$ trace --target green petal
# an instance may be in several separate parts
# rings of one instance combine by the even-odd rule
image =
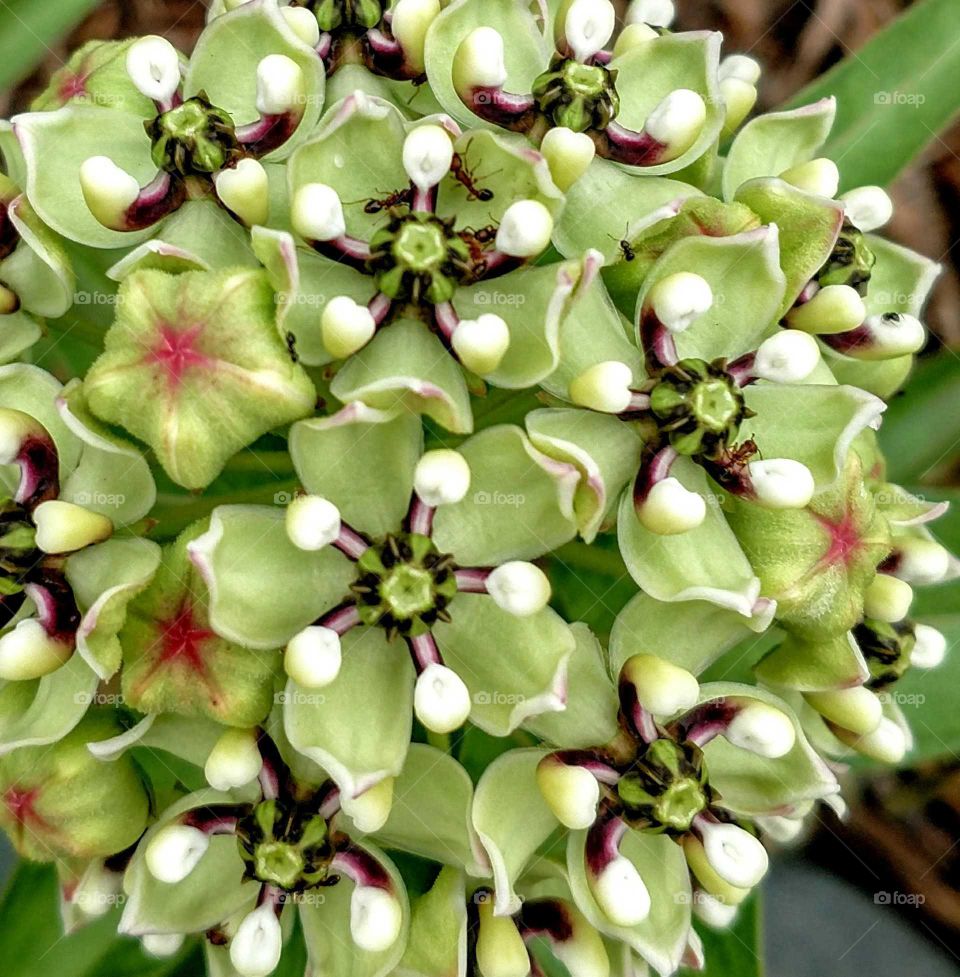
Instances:
[[[474,792],[472,782],[463,767],[449,755],[429,745],[415,743],[410,746],[402,771],[393,787],[393,804],[387,823],[375,833],[377,842],[388,847],[412,853],[442,864],[466,869],[476,877],[486,873],[485,858],[474,833],[470,815]]]
[[[404,956],[394,972],[397,977],[465,977],[467,946],[467,896],[463,874],[450,868],[443,868],[428,891],[413,901],[410,934]]]
[[[36,682],[7,682],[0,684],[0,700],[3,704],[3,719],[0,723],[0,756],[20,747],[45,745],[58,741],[68,734],[82,719],[93,700],[99,681],[98,677],[80,655],[73,655],[66,664]]]
[[[610,63],[618,72],[617,89],[621,96],[621,106],[616,122],[636,131],[642,130],[647,118],[656,106],[674,90],[682,88],[693,90],[702,96],[706,105],[706,119],[699,137],[689,149],[674,160],[643,168],[640,172],[649,177],[679,172],[698,160],[714,146],[720,134],[725,118],[725,108],[718,89],[717,73],[722,35],[716,32],[698,31],[666,34],[635,47]]]
[[[779,179],[758,179],[747,182],[737,190],[736,200],[749,206],[765,224],[776,224],[779,230],[780,250],[780,264],[786,278],[786,295],[779,311],[782,315],[791,308],[802,290],[813,279],[829,258],[843,223],[844,208],[841,203],[804,192]]]
[[[308,492],[324,496],[338,507],[344,520],[357,530],[377,536],[398,531],[409,506],[412,494],[414,470],[422,454],[423,439],[420,419],[415,415],[400,411],[393,413],[375,410],[360,403],[352,403],[331,416],[300,422],[290,430],[290,452],[299,476]]]
[[[720,792],[722,806],[739,814],[776,813],[779,809],[828,796],[839,791],[836,779],[825,763],[811,747],[793,711],[778,697],[762,689],[730,683],[708,683],[701,687],[700,702],[728,698],[745,698],[754,699],[782,710],[789,716],[795,727],[797,738],[792,751],[777,759],[769,759],[731,745],[724,737],[718,736],[703,748],[712,785]]]
[[[121,281],[133,272],[142,269],[154,269],[175,273],[186,271],[221,269],[232,267],[258,267],[250,246],[249,232],[229,215],[226,210],[210,199],[197,199],[188,201],[163,222],[162,239],[154,238],[131,250],[125,257],[110,268],[106,274],[115,281]]]
[[[223,726],[210,720],[169,714],[164,715],[152,714],[146,716],[135,725],[118,736],[88,744],[89,751],[100,760],[109,761],[116,759],[135,746],[154,751],[159,751],[177,756],[202,769],[213,748],[224,732]]]
[[[566,706],[563,711],[544,713],[525,722],[524,727],[553,746],[568,749],[585,749],[606,744],[616,737],[618,729],[617,719],[619,704],[617,692],[608,672],[607,657],[597,639],[584,623],[576,623],[570,626],[577,642],[567,667],[567,693]]]
[[[102,680],[109,680],[121,666],[122,650],[117,634],[124,625],[128,603],[148,585],[161,561],[160,547],[146,539],[111,539],[72,555],[67,561],[66,574],[83,615],[77,633],[77,651]]]
[[[784,642],[761,660],[755,667],[755,675],[765,685],[787,690],[820,691],[849,688],[862,684],[870,678],[869,669],[851,632],[812,643],[789,634]]]
[[[776,176],[793,167],[812,159],[825,141],[832,127],[836,112],[836,101],[831,97],[798,109],[765,114],[751,120],[742,128],[731,146],[724,169],[722,182],[724,199],[731,200],[742,183],[755,178]]]
[[[347,296],[365,306],[373,296],[374,289],[371,277],[342,263],[331,261],[311,251],[296,248],[293,236],[287,232],[258,227],[253,229],[253,249],[266,268],[278,300],[278,326],[281,332],[293,334],[298,359],[306,366],[323,366],[333,359],[323,345],[321,323],[324,309],[328,301],[339,296]]]
[[[25,313],[19,311],[8,315],[0,316],[0,364],[6,364],[18,358],[41,337],[42,331],[38,323]]]
[[[766,458],[787,457],[806,464],[813,475],[818,491],[830,488],[843,469],[850,447],[857,435],[881,416],[886,406],[879,399],[855,387],[759,383],[746,389],[746,403],[757,415],[744,423]],[[802,418],[802,424],[797,424],[797,418]]]
[[[402,641],[388,642],[383,630],[359,626],[342,638],[343,663],[337,680],[319,691],[303,689],[290,681],[284,694],[284,728],[292,746],[325,769],[337,783],[343,793],[353,797],[387,777],[396,777],[402,771],[410,742],[414,671],[408,652]]]
[[[156,486],[148,464],[142,453],[131,444],[121,439],[88,412],[79,381],[74,381],[63,390],[58,402],[61,417],[69,429],[83,444],[82,455],[77,466],[64,483],[61,493],[62,498],[109,517],[116,527],[133,524],[148,514],[156,502]]]
[[[245,506],[218,506],[212,513],[209,530],[190,545],[190,558],[199,570],[209,591],[209,613],[211,625],[221,636],[249,647],[266,650],[281,647],[293,636],[339,602],[348,589],[354,575],[352,565],[332,548],[310,553],[299,550],[290,542],[285,529],[285,513],[281,507]]]
[[[611,674],[617,675],[625,662],[635,654],[653,654],[698,675],[729,650],[756,631],[762,631],[769,622],[769,615],[749,621],[741,615],[706,601],[666,604],[643,593],[636,595],[619,614],[612,629],[609,647],[609,665]]]
[[[624,942],[641,955],[658,973],[671,974],[678,968],[685,951],[690,930],[690,906],[692,902],[688,869],[681,848],[665,835],[652,835],[630,830],[626,833],[620,846],[620,853],[631,861],[644,881],[651,898],[651,910],[647,918],[639,924],[629,928],[615,925],[607,918],[594,899],[587,880],[585,858],[586,831],[571,832],[568,839],[567,860],[570,885],[577,906],[591,924],[603,934]]]
[[[469,395],[461,369],[436,336],[422,322],[401,318],[382,329],[369,345],[348,360],[331,385],[332,394],[344,402],[360,400],[369,406],[384,411],[402,410],[428,416],[453,433],[470,433],[473,424]]]
[[[591,247],[602,252],[607,263],[621,256],[620,240],[631,236],[628,229],[666,205],[701,194],[696,188],[677,180],[640,175],[601,158],[595,158],[584,175],[567,191],[566,203],[554,233],[554,244],[563,255],[571,258],[580,256]]]
[[[505,737],[531,716],[563,709],[567,687],[567,662],[575,647],[575,640],[569,626],[549,607],[529,617],[516,617],[500,609],[488,595],[459,594],[450,606],[451,624],[437,623],[433,631],[446,664],[460,676],[468,687],[473,705],[470,716],[472,722],[491,735]]]
[[[562,463],[575,465],[580,475],[573,503],[580,535],[588,542],[592,542],[599,530],[614,519],[620,495],[639,470],[642,442],[631,426],[614,417],[584,410],[566,409],[541,409],[527,415],[526,424],[533,446]]]
[[[56,318],[65,314],[73,306],[76,281],[69,259],[60,241],[39,219],[24,195],[11,202],[7,211],[10,222],[20,237],[20,245],[0,265],[0,274],[5,285],[16,293],[24,310],[43,317]]]
[[[401,902],[403,921],[401,933],[394,945],[385,951],[374,953],[360,949],[350,938],[350,901],[354,885],[344,878],[337,884],[323,890],[323,898],[319,900],[306,900],[299,908],[311,973],[341,977],[383,977],[392,972],[405,951],[410,925],[410,907],[403,879],[393,863],[377,847],[362,843],[363,848],[385,868],[391,877],[393,894]]]
[[[288,175],[291,197],[301,187],[309,183],[327,184],[336,190],[343,204],[348,234],[367,240],[385,223],[385,215],[368,215],[364,209],[367,202],[409,187],[410,182],[402,163],[403,146],[406,136],[404,120],[398,109],[388,102],[356,92],[331,108],[310,140],[297,150],[289,162]],[[356,160],[363,160],[363,165],[356,165]]]
[[[572,498],[580,475],[573,466],[558,462],[537,450],[519,427],[501,424],[477,434],[459,448],[471,469],[471,485],[467,496],[457,504],[441,506],[436,513],[433,538],[442,551],[453,553],[460,566],[494,565],[513,559],[534,559],[572,539],[576,531],[572,510]]]
[[[27,177],[26,164],[20,144],[15,134],[13,124],[7,120],[0,120],[0,154],[3,164],[3,171],[16,187],[25,187]]]
[[[553,47],[542,35],[532,11],[514,0],[457,0],[446,8],[432,24],[427,35],[425,56],[427,73],[433,91],[444,110],[464,125],[470,127],[489,126],[464,105],[456,91],[453,80],[454,58],[461,43],[478,26],[491,26],[498,30],[505,41],[505,60],[507,75],[505,90],[519,94],[529,93],[537,76],[547,67]]]
[[[15,130],[23,148],[27,169],[26,192],[31,205],[44,222],[55,231],[72,240],[98,248],[120,248],[138,244],[154,234],[155,228],[129,232],[114,231],[103,226],[93,217],[83,198],[79,177],[80,167],[87,158],[103,154],[106,148],[111,159],[144,186],[156,176],[156,167],[150,156],[150,142],[144,131],[142,117],[125,111],[74,104],[52,112],[27,113],[14,118]],[[109,145],[104,145],[104,134],[109,132]]]
[[[256,107],[258,65],[263,58],[275,54],[281,54],[295,61],[303,73],[303,117],[293,136],[269,157],[284,158],[315,128],[323,110],[325,69],[314,51],[297,37],[287,24],[277,4],[245,3],[229,13],[217,18],[201,33],[184,78],[184,92],[187,97],[204,91],[213,104],[226,110],[239,126],[259,119]]]
[[[184,812],[219,803],[230,803],[234,797],[212,790],[203,790],[183,798],[164,811],[162,819],[150,828],[136,849],[124,877],[124,888],[127,898],[118,931],[126,935],[198,933],[218,925],[255,899],[259,883],[242,881],[244,869],[236,839],[229,835],[212,836],[208,849],[194,870],[181,882],[174,884],[164,883],[153,878],[146,866],[145,853],[150,842],[160,829]]]
[[[536,767],[547,751],[535,749],[519,749],[507,752],[492,762],[482,775],[477,785],[472,814],[473,824],[491,864],[495,894],[495,911],[497,915],[513,914],[519,910],[522,902],[514,889],[524,870],[539,848],[560,825],[540,793],[536,780]]]
[[[305,371],[291,360],[288,349],[277,332],[273,292],[263,272],[233,269],[214,272],[190,272],[177,276],[151,270],[130,275],[121,286],[116,321],[105,336],[105,351],[88,372],[83,389],[91,411],[107,422],[120,425],[152,447],[171,479],[188,488],[203,488],[219,474],[230,457],[263,434],[310,413],[317,395]],[[188,355],[170,359],[171,341],[183,346]],[[237,329],[243,324],[243,343],[237,343]]]
[[[618,520],[618,536],[621,553],[633,578],[642,589],[658,600],[672,602],[692,600],[705,600],[749,618],[754,616],[761,586],[720,508],[715,489],[698,465],[681,457],[674,465],[671,473],[688,489],[703,495],[707,503],[707,517],[699,527],[677,536],[658,536],[641,525],[635,511],[631,492],[625,492],[621,501]]]
[[[673,273],[693,271],[707,281],[713,291],[714,305],[688,329],[675,338],[679,357],[697,357],[709,361],[719,357],[733,358],[755,349],[777,319],[784,297],[786,282],[779,263],[779,236],[776,226],[767,226],[725,238],[689,237],[678,241],[656,262],[644,284],[637,307],[639,312],[651,287]]]

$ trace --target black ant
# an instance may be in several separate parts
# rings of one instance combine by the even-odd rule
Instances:
[[[495,197],[494,191],[488,188],[479,188],[477,184],[479,178],[475,177],[465,158],[458,153],[455,153],[451,164],[450,174],[467,190],[467,199],[488,202]]]
[[[414,191],[412,187],[403,189],[390,193],[379,199],[375,198],[368,201],[363,209],[365,213],[373,215],[400,205],[409,205],[412,203]]]
[[[294,363],[299,363],[299,356],[296,350],[296,337],[293,332],[288,331],[285,338],[288,351],[291,358]]]
[[[458,236],[462,239],[469,249],[471,258],[474,263],[474,271],[480,278],[485,273],[487,265],[484,256],[484,250],[485,246],[495,241],[499,225],[491,224],[478,229],[467,227],[460,231]]]
[[[635,251],[631,243],[626,236],[629,232],[629,223],[625,230],[625,237],[618,242],[620,252],[624,260],[628,262],[634,261],[637,256]]]

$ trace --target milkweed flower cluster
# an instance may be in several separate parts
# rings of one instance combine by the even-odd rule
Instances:
[[[854,753],[896,764],[910,750],[910,730],[888,690],[911,668],[935,668],[947,651],[944,636],[910,615],[914,588],[956,577],[959,565],[928,528],[943,510],[888,483],[875,431],[926,339],[919,316],[938,267],[877,235],[893,208],[882,188],[844,186],[837,164],[818,155],[834,121],[834,101],[752,117],[761,68],[745,55],[721,56],[718,34],[671,32],[672,3],[637,0],[621,24],[608,0],[394,0],[218,0],[190,57],[159,36],[84,45],[28,111],[0,128],[0,461],[4,478],[0,546],[0,822],[23,857],[57,864],[66,926],[76,928],[120,902],[119,930],[159,957],[202,945],[210,975],[264,977],[304,950],[311,975],[524,977],[560,964],[571,977],[604,977],[703,965],[699,925],[726,928],[768,869],[767,843],[792,839],[822,802],[842,809],[836,770]],[[600,635],[564,609],[568,547],[626,567],[636,593]],[[83,320],[84,346],[55,377],[44,369],[44,336]],[[749,681],[725,681],[724,656],[741,660],[763,642]]]

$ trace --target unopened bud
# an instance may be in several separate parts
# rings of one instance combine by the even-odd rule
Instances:
[[[628,659],[621,669],[620,682],[626,681],[633,685],[640,705],[654,716],[670,716],[689,709],[696,705],[700,690],[698,680],[689,671],[654,655],[638,654]]]
[[[548,755],[537,764],[537,781],[540,792],[556,817],[564,826],[572,830],[589,828],[595,821],[600,795],[600,784],[590,771],[581,766],[567,764],[553,755]]]

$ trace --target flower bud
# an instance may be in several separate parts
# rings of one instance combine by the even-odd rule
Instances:
[[[322,626],[310,626],[295,635],[287,645],[284,657],[284,670],[291,679],[304,688],[311,689],[322,688],[332,683],[338,676],[342,661],[341,641],[336,631]]]
[[[913,597],[913,591],[909,584],[904,581],[885,573],[879,573],[867,588],[864,597],[864,616],[887,623],[897,623],[908,616]]]
[[[181,81],[180,58],[178,52],[168,40],[155,34],[139,38],[128,48],[126,60],[126,70],[135,87],[145,96],[157,103],[164,104],[169,103],[177,91]]]
[[[511,205],[503,215],[496,237],[496,246],[498,250],[512,257],[527,259],[539,256],[550,244],[554,223],[549,210],[539,201],[530,199],[519,201]]]
[[[32,514],[36,529],[36,546],[46,553],[67,553],[76,551],[107,539],[113,533],[113,524],[109,518],[69,502],[58,500],[49,500],[38,505]]]
[[[507,77],[503,37],[493,27],[478,27],[469,34],[460,45],[454,58],[453,73],[455,87],[461,96],[468,95],[474,88],[485,88],[496,89],[505,84]]]
[[[285,6],[280,8],[281,13],[292,31],[302,42],[312,48],[316,48],[320,41],[320,33],[319,24],[314,14],[308,8],[300,7]]]
[[[764,341],[757,350],[753,367],[751,371],[755,377],[777,383],[798,383],[806,379],[814,371],[821,360],[820,348],[815,338],[808,333],[793,329],[784,329]]]
[[[910,656],[910,665],[923,669],[934,668],[941,664],[946,655],[947,647],[947,641],[945,635],[933,627],[917,623],[914,627],[915,635],[915,643]]]
[[[593,896],[603,912],[615,925],[629,927],[637,925],[645,920],[650,913],[651,903],[649,892],[635,866],[625,856],[617,855],[600,872],[597,876],[589,879]]]
[[[415,72],[422,73],[425,69],[425,60],[424,56],[427,33],[431,25],[441,12],[439,0],[397,0],[392,9],[391,32],[402,47],[406,62]]]
[[[117,230],[125,230],[125,217],[129,209],[139,197],[141,189],[136,179],[115,164],[107,156],[96,156],[88,159],[81,165],[79,177],[85,202],[94,217],[104,226]]]
[[[500,365],[510,345],[510,335],[508,326],[501,316],[490,313],[485,313],[475,320],[461,320],[452,334],[451,343],[454,351],[464,367],[481,376],[487,375],[495,371]]]
[[[511,917],[494,915],[492,898],[485,898],[478,906],[479,924],[476,947],[476,962],[481,977],[527,977],[531,970],[529,954],[522,937]]]
[[[638,509],[637,514],[642,525],[651,532],[661,535],[678,535],[689,531],[701,525],[706,517],[706,503],[699,494],[689,491],[676,478],[671,476],[654,484]]]
[[[613,48],[613,58],[619,58],[633,50],[644,45],[660,36],[658,32],[650,25],[646,23],[630,23],[625,26],[618,36]]]
[[[522,561],[510,561],[495,568],[487,577],[486,586],[488,592],[499,608],[516,617],[527,617],[536,614],[545,608],[550,600],[551,590],[549,580],[540,568],[534,564]]]
[[[596,145],[586,133],[574,131],[565,127],[554,127],[547,132],[542,141],[540,151],[547,161],[555,184],[564,193],[573,186],[588,169],[596,154]]]
[[[109,870],[103,861],[93,861],[86,869],[69,900],[87,918],[99,918],[105,915],[118,904],[120,895],[123,890],[123,872]]]
[[[380,830],[388,820],[393,804],[395,777],[385,777],[356,797],[344,802],[344,809],[350,817],[358,831],[369,834]]]
[[[567,764],[553,754],[542,759],[538,765],[536,774],[539,790],[556,817],[564,826],[572,830],[589,828],[596,821],[597,808],[600,798],[600,784],[591,772],[582,766]]]
[[[452,141],[447,131],[437,124],[418,125],[407,135],[402,152],[403,166],[412,183],[422,191],[426,191],[440,183],[449,172],[453,161],[454,149]]]
[[[346,231],[345,218],[341,201],[335,190],[324,184],[305,184],[295,194],[291,215],[292,224],[297,233],[308,240],[324,242],[334,240],[343,236]]]
[[[906,536],[896,539],[896,565],[892,574],[912,585],[930,585],[942,581],[950,571],[950,555],[948,550],[934,540],[921,537]]]
[[[631,386],[633,382],[632,370],[625,364],[618,361],[605,361],[594,365],[583,372],[570,383],[569,392],[571,401],[580,406],[605,413],[618,414],[626,410],[630,405],[632,398]]]
[[[268,901],[259,906],[244,917],[230,943],[229,955],[231,963],[241,977],[266,977],[274,971],[279,963],[282,951],[283,942],[281,926],[272,903]]]
[[[700,690],[698,681],[692,673],[657,656],[645,654],[631,656],[623,665],[620,675],[620,682],[629,682],[635,688],[638,701],[645,710],[655,716],[670,716],[689,709],[696,705]]]
[[[725,57],[720,63],[718,71],[718,77],[721,82],[733,79],[741,81],[755,86],[759,82],[761,75],[761,67],[758,61],[751,57],[741,54],[736,54]]]
[[[250,729],[230,729],[221,735],[206,760],[204,771],[208,783],[216,790],[226,791],[247,785],[259,776],[263,761],[257,743],[257,731]]]
[[[787,316],[788,323],[793,328],[814,334],[831,334],[851,331],[861,325],[866,317],[866,308],[862,298],[855,289],[847,285],[829,285],[820,289],[811,300],[792,309]]]
[[[357,885],[351,895],[350,918],[351,935],[354,942],[361,949],[371,953],[383,952],[393,946],[399,936],[402,925],[402,913],[399,901],[387,889],[371,886]]]
[[[451,732],[463,725],[470,713],[471,703],[468,689],[456,672],[444,665],[435,662],[428,665],[417,678],[414,694],[414,710],[417,717],[430,731],[443,734]]]
[[[27,618],[20,621],[13,629],[0,637],[0,679],[7,681],[27,681],[40,678],[57,670],[69,659],[73,652],[73,647],[49,635],[38,619]]]
[[[879,186],[863,186],[842,194],[839,199],[845,204],[845,217],[860,230],[866,232],[877,230],[889,222],[893,215],[894,205],[888,193]]]
[[[672,333],[681,333],[690,327],[694,321],[709,310],[713,303],[713,295],[709,283],[698,274],[686,272],[680,272],[668,276],[656,283],[649,291],[645,304],[650,307],[660,323]]]
[[[708,862],[716,873],[727,883],[738,888],[750,889],[758,883],[767,872],[769,861],[767,853],[760,841],[744,829],[734,824],[698,819],[697,826]]]
[[[902,728],[890,718],[883,717],[876,729],[869,733],[857,737],[844,729],[833,730],[839,739],[862,755],[882,763],[895,764],[902,761],[908,749],[907,737]]]
[[[377,327],[376,321],[368,307],[360,304],[348,296],[337,296],[330,300],[324,308],[321,320],[321,329],[323,342],[326,349],[334,359],[345,359],[361,349],[373,338]]]
[[[806,192],[829,198],[835,197],[839,190],[840,176],[838,167],[832,160],[825,158],[819,158],[792,167],[780,174],[781,179]]]
[[[564,35],[576,59],[581,62],[586,62],[602,50],[612,37],[616,24],[616,12],[610,0],[574,0],[567,9],[564,25]]]
[[[718,874],[708,859],[703,843],[694,834],[686,834],[682,840],[683,852],[691,872],[704,891],[708,893],[726,905],[737,906],[749,896],[751,889],[733,886]]]
[[[170,884],[177,884],[189,876],[208,850],[210,843],[208,835],[197,828],[181,824],[170,824],[160,829],[151,840],[146,850],[145,860],[149,873],[159,881]]]
[[[173,933],[175,934],[145,934],[140,939],[141,945],[145,953],[149,956],[160,959],[172,957],[177,954],[184,944],[185,934]]]
[[[269,217],[269,183],[266,171],[260,162],[252,158],[244,158],[239,161],[235,167],[220,171],[214,178],[217,195],[224,205],[249,227],[266,224]]]
[[[303,73],[298,64],[290,58],[281,54],[271,54],[260,60],[257,70],[257,91],[256,108],[263,116],[273,116],[282,115],[302,107],[304,94],[303,89]]]
[[[646,23],[653,27],[668,28],[675,18],[675,8],[673,0],[634,0],[628,7],[626,19],[628,24]]]
[[[341,529],[341,516],[337,507],[322,496],[305,495],[296,497],[288,506],[285,515],[285,526],[288,537],[297,548],[308,552],[320,550],[334,542],[339,536]]]
[[[436,507],[441,505],[458,503],[465,497],[469,489],[471,478],[471,472],[467,461],[460,452],[450,449],[438,449],[425,452],[416,466],[414,473],[414,489],[418,497],[429,506]]]
[[[812,474],[806,466],[792,459],[770,459],[753,461],[748,464],[749,477],[758,503],[766,508],[777,509],[801,509],[808,505],[814,495],[815,485]]]
[[[14,464],[20,455],[25,442],[34,438],[49,441],[49,435],[45,428],[31,416],[21,411],[9,408],[0,408],[0,465]]]
[[[826,719],[838,726],[857,735],[865,735],[876,729],[882,718],[882,704],[875,694],[863,685],[852,688],[804,693],[807,702]]]
[[[676,89],[668,94],[651,112],[644,123],[644,130],[649,136],[669,149],[669,157],[674,159],[682,155],[695,143],[703,128],[706,118],[706,106],[702,97],[691,89]]]
[[[737,130],[753,109],[758,99],[758,91],[754,84],[732,77],[720,81],[720,93],[724,103],[726,112],[723,131],[723,135],[731,135]]]
[[[792,750],[796,740],[796,731],[792,721],[782,710],[760,701],[753,701],[739,710],[722,735],[732,744],[762,757],[773,759],[784,756]]]
[[[920,351],[926,343],[926,329],[916,317],[905,313],[886,313],[869,317],[862,323],[863,339],[842,349],[846,354],[862,360],[884,360],[914,354]]]

